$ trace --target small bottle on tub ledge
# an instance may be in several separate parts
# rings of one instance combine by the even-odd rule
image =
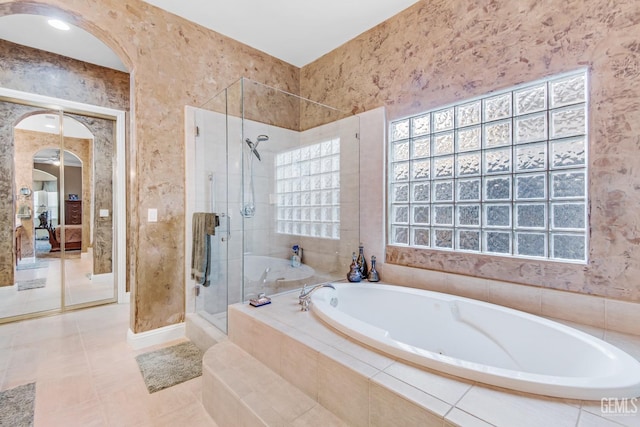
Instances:
[[[292,252],[291,261],[291,266],[295,268],[300,267],[302,263],[301,257],[302,253],[302,248],[299,247],[299,245],[294,245],[292,248],[293,254]]]
[[[367,278],[369,282],[376,282],[380,281],[380,278],[378,273],[376,269],[376,257],[372,255],[371,260],[371,268],[370,270]]]
[[[362,243],[360,243],[359,248],[359,253],[357,259],[357,264],[359,268],[361,275],[363,279],[368,277],[368,268],[366,259],[364,255],[364,248]]]
[[[359,282],[361,281],[363,277],[356,259],[356,254],[357,253],[353,252],[352,257],[352,262],[350,266],[350,270],[348,274],[347,273],[347,278],[349,282]]]

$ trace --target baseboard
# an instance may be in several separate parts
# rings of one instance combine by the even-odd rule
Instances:
[[[185,337],[185,322],[139,333],[133,333],[131,329],[128,330],[127,335],[127,343],[134,349],[139,349],[160,344]]]

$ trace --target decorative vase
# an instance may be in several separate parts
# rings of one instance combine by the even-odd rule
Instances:
[[[364,255],[364,251],[362,243],[360,243],[359,250],[359,254],[357,258],[357,264],[361,274],[362,278],[367,278],[368,276],[368,268],[365,256]]]
[[[352,257],[352,262],[350,266],[350,270],[348,274],[347,273],[347,278],[349,282],[359,282],[361,281],[363,277],[358,266],[355,252],[353,252]]]
[[[381,279],[380,278],[375,266],[376,266],[376,257],[372,255],[371,260],[371,268],[368,275],[368,281],[371,282],[377,282]]]

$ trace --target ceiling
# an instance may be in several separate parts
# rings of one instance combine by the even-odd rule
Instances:
[[[143,0],[149,3],[239,41],[298,67],[304,66],[410,6],[420,0],[325,0],[321,1],[273,0],[267,2],[260,0],[182,0]],[[95,37],[76,26],[65,32],[56,30],[48,25],[46,17],[31,15],[9,15],[0,18],[0,38],[13,42],[126,72],[126,68],[115,54]]]
[[[143,0],[149,3],[230,37],[298,67],[306,65],[417,2],[417,0],[331,0],[313,1],[291,0],[192,0],[186,1],[164,0]]]
[[[4,39],[14,43],[27,46],[90,63],[126,72],[128,71],[117,55],[108,47],[98,39],[89,33],[77,27],[70,25],[70,31],[60,31],[50,26],[47,22],[49,18],[44,16],[23,14],[16,14],[0,17],[0,39]],[[32,31],[23,31],[29,27]]]

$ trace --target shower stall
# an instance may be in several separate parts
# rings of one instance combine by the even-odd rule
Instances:
[[[196,312],[223,331],[227,331],[227,305],[245,302],[262,294],[271,295],[330,280],[344,279],[349,270],[352,254],[359,245],[359,117],[247,79],[242,78],[198,108],[188,107],[186,117],[187,141],[187,204],[186,208],[187,312]],[[214,234],[208,237],[209,282],[199,283],[191,279],[191,245],[195,240],[190,226],[194,212],[216,213],[219,222]]]

